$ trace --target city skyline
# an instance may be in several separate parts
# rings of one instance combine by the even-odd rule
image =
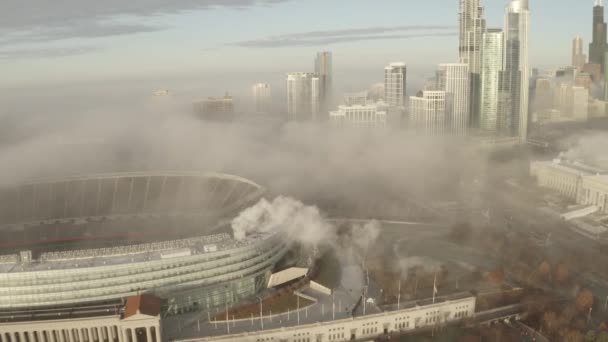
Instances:
[[[248,63],[240,63],[236,69],[282,72],[300,69],[310,64],[310,56],[318,51],[331,50],[337,60],[336,69],[361,68],[371,69],[394,60],[403,60],[413,69],[433,69],[436,64],[458,59],[458,3],[450,1],[437,8],[429,4],[418,4],[415,11],[399,11],[399,7],[407,10],[412,3],[388,0],[391,6],[376,6],[370,3],[351,4],[352,16],[337,24],[331,20],[341,1],[333,3],[325,14],[314,10],[322,4],[315,0],[308,2],[308,6],[292,1],[255,2],[242,0],[228,4],[206,0],[201,6],[177,2],[170,6],[151,1],[147,8],[127,7],[113,2],[103,11],[95,7],[82,9],[82,4],[67,2],[67,9],[59,5],[46,17],[39,17],[34,13],[26,13],[16,4],[9,4],[4,24],[0,24],[4,36],[0,44],[0,61],[7,72],[0,86],[8,86],[136,77],[152,74],[166,76],[234,70],[234,64],[246,57]],[[589,13],[593,3],[578,2],[575,7],[570,0],[555,1],[550,8],[542,8],[543,16],[537,16],[531,29],[531,66],[558,66],[566,63],[570,55],[568,45],[574,36],[581,35],[586,42],[590,42]],[[502,27],[503,3],[483,3],[488,28]],[[293,11],[304,14],[314,12],[316,20],[312,23],[305,20],[306,15],[288,19],[287,14]],[[253,26],[252,30],[243,31],[225,24],[234,20]],[[558,21],[576,17],[578,12],[581,16],[565,29]],[[269,57],[279,53],[284,57],[277,61]],[[277,18],[270,22],[263,22],[268,15]],[[420,41],[431,41],[437,43],[420,45]],[[532,2],[531,13],[539,5]],[[365,53],[354,53],[362,48],[367,49]]]

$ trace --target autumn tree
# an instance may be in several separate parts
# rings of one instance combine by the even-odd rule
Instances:
[[[579,312],[584,313],[588,312],[591,308],[592,307],[594,302],[594,298],[593,294],[590,290],[586,289],[583,289],[578,295],[575,302],[576,307]]]

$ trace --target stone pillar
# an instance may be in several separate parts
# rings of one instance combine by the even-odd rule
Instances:
[[[133,328],[131,330],[132,341],[130,342],[137,342],[137,339],[136,330],[137,329]]]

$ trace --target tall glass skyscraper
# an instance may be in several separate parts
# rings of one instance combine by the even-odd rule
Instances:
[[[592,41],[589,47],[589,62],[592,63],[601,65],[602,72],[604,69],[604,55],[607,45],[607,25],[604,19],[604,7],[601,0],[595,0],[595,4],[593,8],[593,26]]]
[[[483,33],[486,31],[486,20],[483,18],[484,10],[479,0],[460,0],[460,27],[459,50],[460,63],[465,63],[469,65],[470,79],[471,84],[470,89],[470,121],[473,126],[478,126],[479,122],[479,118],[481,83],[481,66],[482,44]]]
[[[332,53],[327,51],[317,53],[315,61],[315,72],[317,73],[319,80],[319,100],[320,110],[325,116],[332,103],[332,85],[333,81],[332,70]],[[324,120],[324,117],[319,119]]]
[[[500,133],[514,137],[518,136],[523,141],[527,140],[528,130],[528,122],[529,82],[530,72],[528,52],[529,16],[528,0],[511,0],[506,9],[504,35],[504,53],[503,70],[500,76],[498,129]]]
[[[448,133],[456,135],[465,135],[469,126],[469,104],[470,88],[469,65],[461,63],[455,63],[451,64],[440,64],[437,73],[437,89],[441,91],[445,91],[449,96],[452,102],[450,110],[447,114],[446,120],[448,127]]]
[[[295,121],[318,121],[319,105],[319,76],[315,73],[295,72],[287,74],[287,94],[288,116],[288,120]]]
[[[480,130],[487,132],[497,132],[498,107],[499,97],[499,80],[502,67],[504,49],[503,44],[504,35],[502,29],[489,29],[483,36],[482,48],[483,52],[482,56],[481,89]]]

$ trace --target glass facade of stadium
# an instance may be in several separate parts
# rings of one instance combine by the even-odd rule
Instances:
[[[172,312],[218,306],[252,296],[265,285],[272,267],[287,252],[287,246],[277,241],[278,237],[274,236],[266,240],[261,240],[233,249],[182,257],[108,266],[88,267],[39,271],[23,271],[0,274],[0,309],[12,309],[61,306],[65,305],[108,301],[148,292],[167,300],[168,310]]]

